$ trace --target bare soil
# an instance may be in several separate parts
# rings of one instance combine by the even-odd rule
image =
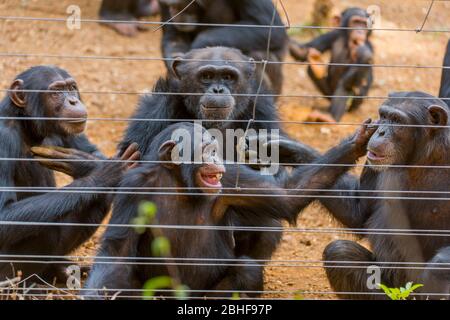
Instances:
[[[156,81],[165,71],[162,61],[118,59],[122,57],[160,57],[160,31],[141,33],[135,38],[120,37],[115,32],[96,23],[83,23],[81,30],[70,31],[63,22],[5,20],[0,18],[0,88],[5,90],[16,74],[36,64],[54,64],[66,69],[77,79],[81,91],[117,91],[140,92],[151,89]],[[449,33],[428,33],[376,31],[373,35],[377,64],[417,65],[440,66]],[[302,291],[304,299],[333,299],[334,295],[316,293],[331,291],[320,263],[313,267],[267,267],[265,274],[265,291]],[[437,68],[390,68],[380,67],[375,69],[375,82],[370,96],[383,97],[392,91],[419,90],[437,95],[441,70]],[[416,28],[421,26],[430,2],[418,0],[403,1],[397,0],[344,0],[334,2],[337,12],[349,6],[367,7],[375,4],[381,8],[382,28]],[[26,1],[0,0],[0,16],[65,17],[67,7],[74,3],[80,6],[83,19],[96,18],[100,0],[91,1],[83,0],[30,0]],[[320,260],[324,247],[330,242],[345,236],[325,233],[285,233],[283,240],[273,259],[278,260]],[[290,124],[285,127],[292,136],[322,151],[327,149],[355,130],[355,126],[342,126]],[[137,94],[83,94],[83,98],[88,107],[90,117],[129,117],[135,108],[138,98]],[[106,155],[113,155],[128,122],[89,122],[87,133],[89,137]],[[319,99],[285,97],[279,100],[279,110],[283,120],[303,121],[315,105],[326,105],[326,101]],[[307,77],[304,66],[285,65],[285,76],[284,95],[319,95]],[[320,205],[315,204],[305,209],[298,221],[298,226],[308,228],[338,227],[338,225]],[[306,24],[311,20],[312,0],[283,0],[292,24]],[[449,29],[448,18],[450,14],[450,3],[436,2],[425,26],[426,29]],[[344,116],[342,122],[359,123],[369,117],[376,118],[381,99],[368,99],[358,111]],[[45,54],[79,56],[115,56],[116,60],[59,58],[38,57]],[[93,255],[98,241],[98,235],[81,248],[77,254]],[[1,56],[6,52],[31,54],[36,56],[21,57]],[[292,294],[267,293],[268,297],[292,297]],[[61,183],[68,182],[67,178],[60,177]],[[159,16],[149,20],[158,21]]]

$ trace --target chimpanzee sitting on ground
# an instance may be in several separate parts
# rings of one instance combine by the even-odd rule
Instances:
[[[238,168],[236,164],[224,166],[219,155],[220,149],[217,139],[213,139],[209,132],[199,125],[190,123],[175,123],[156,135],[148,148],[147,163],[127,173],[121,186],[129,190],[139,189],[139,193],[121,194],[115,200],[111,222],[103,238],[101,248],[86,285],[88,289],[83,295],[87,298],[99,298],[115,295],[119,292],[125,297],[138,293],[147,280],[167,274],[191,289],[194,296],[214,295],[210,290],[224,290],[214,294],[227,295],[237,291],[253,291],[246,294],[253,296],[263,289],[262,267],[247,256],[235,254],[235,232],[231,230],[217,230],[214,226],[237,227],[240,223],[228,207],[252,209],[259,217],[273,217],[277,219],[291,219],[314,199],[307,197],[288,197],[305,193],[287,190],[329,188],[340,176],[348,170],[349,166],[325,166],[315,165],[298,167],[291,176],[263,176],[257,171],[245,166]],[[155,237],[154,229],[148,229],[141,235],[128,226],[137,215],[139,205],[145,201],[154,202],[158,208],[156,221],[151,224],[182,226],[193,226],[193,229],[164,228],[159,231],[170,241],[172,251],[170,257],[160,263],[142,263],[142,258],[153,257],[150,247]],[[374,130],[365,124],[356,134],[328,152],[317,160],[314,164],[354,164],[358,158],[366,153],[366,144]],[[236,181],[236,174],[240,177],[240,188],[227,188],[222,190],[222,176],[224,186],[229,186]],[[195,226],[212,228],[195,229]],[[185,265],[173,265],[174,261]],[[112,264],[111,257],[117,257]]]
[[[133,22],[142,17],[143,17],[159,14],[159,7],[158,0],[103,0],[100,9],[99,15],[102,20],[105,20],[104,24],[110,27],[122,35],[131,37],[136,35],[139,31],[146,30],[145,26]],[[115,22],[108,22],[108,20],[113,21]]]
[[[347,108],[351,111],[356,109],[363,103],[363,98],[348,98],[348,96],[357,96],[362,97],[367,96],[373,81],[373,72],[371,66],[363,66],[329,65],[328,70],[324,67],[321,54],[331,49],[331,56],[330,63],[339,64],[372,64],[373,58],[373,48],[369,39],[371,34],[367,24],[368,14],[362,8],[349,8],[342,12],[340,27],[355,29],[340,29],[329,32],[305,44],[300,44],[291,39],[290,52],[294,58],[301,61],[308,61],[312,64],[308,68],[308,74],[319,91],[328,97],[331,102],[329,109],[331,116],[316,111],[311,115],[309,120],[331,122],[340,121]]]
[[[272,0],[198,0],[191,4],[189,0],[160,0],[162,22],[171,20],[171,24],[166,24],[163,28],[162,50],[164,58],[172,58],[181,56],[192,49],[197,49],[216,46],[221,46],[239,49],[245,54],[259,61],[264,60],[279,62],[283,61],[287,51],[288,39],[285,29],[280,27],[283,23],[279,14],[275,11],[274,28],[264,27],[259,26],[271,26],[275,9]],[[277,94],[281,93],[283,80],[282,64],[267,64],[263,77],[266,87]],[[258,80],[262,77],[263,64],[257,64]],[[228,24],[225,26],[212,26],[194,25],[199,24]],[[235,27],[230,25],[257,25],[257,27]],[[171,70],[171,61],[167,60],[167,68]],[[269,50],[271,56],[267,57],[267,48],[270,43]]]
[[[34,225],[20,225],[20,223],[101,223],[109,209],[110,201],[109,197],[103,194],[89,193],[46,192],[39,190],[48,186],[49,191],[56,187],[54,173],[46,167],[69,175],[75,179],[64,190],[79,188],[114,187],[119,183],[123,170],[128,166],[118,163],[99,163],[82,161],[104,158],[94,145],[82,133],[85,129],[87,113],[85,107],[81,101],[75,80],[64,70],[51,66],[36,66],[18,75],[12,84],[9,93],[0,103],[0,116],[6,118],[0,121],[0,158],[4,158],[0,163],[0,185],[4,190],[0,190],[0,255],[66,255],[83,243],[95,232],[96,227],[70,227]],[[55,274],[60,275],[55,265],[39,263],[15,263],[13,259],[10,263],[0,263],[0,281],[15,276],[13,270],[22,272],[23,276],[34,274],[47,275],[52,279]],[[131,144],[122,155],[123,160],[138,160],[139,155],[136,144]],[[32,160],[33,154],[41,159],[42,166]],[[56,118],[52,120],[34,119],[43,117]],[[34,147],[45,144],[52,147]],[[80,160],[67,162],[63,159]]]
[[[207,129],[216,128],[226,137],[226,129],[236,133],[245,131],[248,123],[253,117],[253,108],[255,112],[255,119],[249,128],[259,131],[264,129],[268,131],[279,129],[282,140],[289,140],[281,128],[273,99],[265,94],[265,90],[260,91],[261,95],[257,97],[258,81],[255,75],[255,63],[236,49],[221,47],[212,47],[189,51],[183,58],[173,61],[169,72],[166,77],[160,79],[153,90],[154,94],[143,96],[133,118],[140,119],[152,119],[152,121],[131,121],[120,147],[122,151],[132,143],[137,141],[142,155],[147,155],[154,137],[171,123],[183,121],[183,119],[199,119]],[[236,234],[236,246],[242,255],[247,255],[257,259],[269,259],[282,235],[274,232],[243,232]],[[291,140],[291,147],[280,148],[280,163],[311,163],[319,153],[306,145]],[[246,209],[239,209],[242,226],[281,227],[281,222],[275,219],[267,218],[253,219],[253,214]],[[226,157],[225,161],[237,161],[237,157],[234,153],[232,158]],[[235,187],[234,183],[225,187]],[[227,141],[234,145],[236,141]]]
[[[450,106],[450,40],[449,40],[444,58],[444,61],[443,66],[445,67],[442,72],[441,87],[440,85],[439,97],[447,100],[443,100]]]
[[[428,298],[434,299],[443,293],[450,294],[450,272],[448,268],[450,261],[450,238],[438,232],[450,229],[450,209],[448,197],[450,189],[450,150],[449,107],[441,100],[421,92],[392,93],[389,99],[383,103],[379,111],[380,117],[377,130],[368,143],[368,160],[360,179],[348,175],[337,183],[334,190],[350,190],[349,192],[335,191],[331,195],[344,197],[320,200],[337,219],[349,228],[367,228],[369,232],[367,237],[371,245],[372,252],[353,241],[335,241],[326,248],[323,257],[328,278],[335,292],[345,292],[339,296],[349,299],[375,299],[384,297],[376,294],[377,290],[367,288],[368,276],[366,267],[380,263],[381,283],[391,287],[403,287],[409,281],[425,285],[421,292],[439,294]],[[341,261],[352,261],[351,267],[343,268]],[[431,230],[424,234],[422,230]]]

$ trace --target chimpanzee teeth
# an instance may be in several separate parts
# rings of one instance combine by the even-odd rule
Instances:
[[[223,176],[223,174],[219,173],[217,175],[216,173],[216,178],[219,182],[222,178]]]

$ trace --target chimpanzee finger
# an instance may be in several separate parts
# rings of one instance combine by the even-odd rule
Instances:
[[[127,148],[122,154],[121,156],[120,153],[117,157],[121,159],[122,160],[126,160],[137,151],[138,151],[138,144],[136,143],[131,143]]]
[[[128,169],[132,169],[138,166],[141,155],[140,151],[137,151],[131,155],[127,160],[132,161],[134,162],[131,162],[127,163],[127,167]]]
[[[50,161],[44,158],[39,158],[38,156],[38,162],[43,166],[51,170],[57,171],[71,176],[73,172],[72,167],[67,163],[56,161]]]
[[[68,156],[67,159],[75,158],[77,157],[83,159],[94,160],[97,158],[96,157],[86,152],[79,150],[70,148],[66,148],[57,146],[53,147],[49,147],[54,149]]]
[[[54,148],[41,146],[42,147],[32,147],[31,149],[31,153],[32,151],[33,155],[38,156],[42,158],[53,159],[66,159],[67,155],[66,154],[56,150]]]

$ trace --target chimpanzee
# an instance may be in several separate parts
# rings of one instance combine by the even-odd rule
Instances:
[[[243,53],[259,61],[266,60],[277,62],[282,62],[287,51],[288,39],[285,29],[280,27],[283,23],[279,15],[275,10],[272,0],[198,0],[191,4],[189,0],[159,0],[161,9],[162,21],[169,21],[172,23],[163,25],[162,51],[165,58],[172,58],[181,56],[192,49],[196,49],[215,46],[222,46],[240,49]],[[263,64],[258,64],[258,80],[263,76],[265,85],[273,92],[277,94],[281,93],[283,80],[282,65],[278,63],[270,63],[266,65],[264,76],[262,74]],[[195,24],[224,24],[270,26],[274,17],[274,28],[260,27],[205,26]],[[269,57],[267,57],[267,50],[270,35]],[[167,68],[171,69],[171,61],[167,61]]]
[[[150,145],[155,136],[171,123],[181,121],[185,119],[199,119],[207,129],[214,128],[221,130],[226,137],[226,129],[236,130],[245,130],[255,108],[255,121],[251,123],[251,128],[256,130],[265,129],[269,131],[273,129],[280,129],[276,109],[272,98],[263,90],[258,98],[251,95],[257,92],[258,81],[255,76],[255,65],[251,60],[236,49],[219,47],[192,50],[184,56],[186,60],[178,59],[172,62],[171,69],[166,78],[160,79],[153,90],[155,94],[144,96],[141,100],[137,111],[134,116],[137,119],[152,119],[152,121],[132,121],[120,146],[122,151],[133,142],[137,142],[142,155],[148,154]],[[243,250],[242,254],[261,259],[266,259],[271,256],[281,238],[280,234],[272,233],[243,232],[236,235],[237,248]],[[280,162],[307,163],[312,162],[318,155],[317,151],[298,142],[291,141],[292,148],[280,148]],[[240,216],[242,225],[255,226],[266,226],[281,227],[281,222],[275,219],[263,218],[254,219],[246,208]],[[285,140],[289,140],[281,129],[279,134]],[[197,93],[194,95],[181,95],[176,93]],[[227,162],[236,160],[226,158]],[[166,122],[162,119],[174,119]],[[214,60],[208,62],[203,60]],[[168,92],[173,94],[162,94]]]
[[[391,287],[403,287],[408,281],[424,284],[423,293],[450,293],[450,272],[447,267],[450,262],[450,238],[446,235],[439,235],[439,230],[448,230],[450,226],[450,215],[448,198],[450,173],[448,167],[450,163],[450,131],[448,127],[449,107],[441,100],[421,92],[392,93],[389,99],[381,105],[379,112],[378,128],[368,143],[368,160],[359,180],[355,177],[348,175],[338,182],[330,194],[345,198],[321,199],[321,201],[339,221],[349,228],[366,228],[371,232],[367,235],[372,252],[353,241],[335,241],[328,245],[323,254],[327,276],[334,291],[343,293],[339,295],[344,298],[376,299],[381,297],[366,286],[369,275],[366,268],[372,265],[381,267],[381,283]],[[348,268],[342,267],[342,261],[354,262]],[[433,230],[423,234],[418,230]],[[439,263],[448,263],[440,266],[446,270],[439,269]],[[397,230],[397,234],[384,229]],[[435,267],[423,270],[419,267]],[[357,294],[345,294],[351,292]]]
[[[443,66],[446,67],[442,70],[441,87],[440,85],[439,97],[443,99],[447,99],[448,100],[444,100],[450,107],[450,53],[450,40],[449,40],[445,54]]]
[[[144,31],[146,30],[145,26],[133,22],[142,17],[143,17],[159,14],[159,7],[158,0],[103,0],[100,8],[99,15],[102,20],[106,20],[103,23],[119,33],[119,34],[131,37],[136,35],[140,31]],[[126,22],[119,22],[124,21]]]
[[[85,129],[87,113],[84,104],[81,102],[76,82],[69,73],[55,66],[35,66],[18,75],[13,82],[7,95],[0,104],[0,134],[0,186],[4,189],[0,191],[0,255],[64,255],[71,252],[90,237],[94,233],[96,228],[69,227],[34,225],[19,225],[24,223],[100,223],[108,211],[110,200],[106,195],[93,193],[62,193],[41,191],[55,188],[55,175],[50,169],[62,172],[74,178],[73,182],[65,187],[66,191],[74,188],[115,187],[119,182],[126,165],[119,163],[103,163],[82,161],[105,158],[88,140],[82,133]],[[0,263],[0,278],[15,276],[14,271],[21,270],[24,276],[32,274],[53,276],[53,266],[40,263]],[[136,144],[131,144],[122,155],[123,160],[138,160],[139,156]],[[38,157],[40,164],[32,160],[33,155]],[[43,117],[55,119],[44,121]],[[80,161],[63,161],[68,159],[72,159]]]
[[[284,219],[290,219],[314,199],[306,197],[288,198],[299,193],[287,190],[298,189],[318,189],[330,187],[349,168],[342,166],[300,166],[289,176],[280,177],[268,175],[264,176],[246,166],[238,168],[236,164],[224,165],[219,153],[219,143],[204,128],[197,124],[179,122],[169,126],[155,136],[149,146],[145,164],[127,173],[121,185],[126,190],[140,190],[137,194],[122,194],[116,197],[111,221],[102,241],[101,249],[87,282],[84,294],[85,298],[98,298],[115,295],[118,291],[125,297],[136,293],[133,289],[141,289],[145,281],[163,275],[174,277],[190,289],[204,292],[194,292],[194,296],[212,295],[208,290],[241,291],[261,291],[263,287],[262,267],[247,256],[237,254],[235,250],[236,239],[234,230],[200,229],[161,229],[162,234],[170,240],[172,251],[170,256],[160,264],[145,264],[142,258],[152,257],[150,246],[155,237],[154,229],[148,229],[141,235],[129,226],[121,227],[117,225],[129,225],[137,215],[139,204],[148,201],[155,203],[157,208],[156,220],[150,224],[164,225],[225,226],[236,226],[236,217],[227,207],[250,208],[258,215]],[[318,159],[316,164],[331,163],[354,164],[357,159],[366,153],[366,145],[374,130],[366,124],[353,136]],[[241,188],[229,188],[222,190],[222,177],[224,186],[230,186],[236,179],[236,174],[240,174]],[[181,262],[185,263],[169,270],[166,263]],[[208,260],[220,265],[202,266]],[[230,260],[236,265],[227,266]],[[118,257],[111,264],[111,257]],[[256,294],[248,292],[251,296]]]
[[[348,107],[350,111],[357,109],[363,103],[363,98],[348,98],[348,96],[367,96],[373,81],[373,72],[371,66],[355,66],[331,65],[325,71],[321,54],[331,49],[331,56],[330,63],[337,64],[372,64],[374,51],[370,39],[371,32],[368,28],[368,15],[365,10],[358,8],[348,8],[341,13],[340,26],[344,28],[357,28],[355,29],[339,29],[328,32],[305,44],[301,44],[291,39],[290,52],[296,60],[312,62],[308,69],[308,74],[319,91],[328,97],[331,102],[329,109],[332,117],[317,111],[311,115],[311,121],[335,122],[340,120]]]

